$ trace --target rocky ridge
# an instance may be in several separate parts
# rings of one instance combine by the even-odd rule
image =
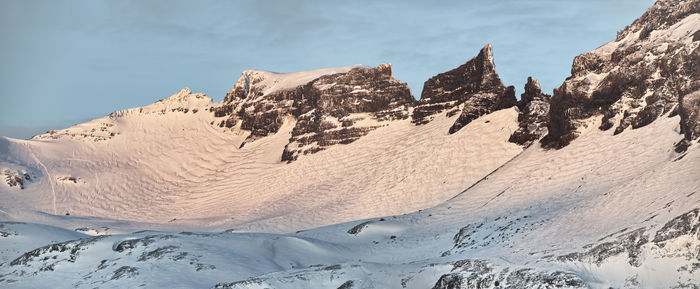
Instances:
[[[516,104],[513,86],[505,87],[495,70],[491,45],[486,45],[476,57],[459,67],[436,76],[426,81],[420,101],[415,101],[407,85],[395,79],[392,75],[391,65],[383,64],[374,68],[362,67],[350,67],[347,71],[339,70],[315,78],[304,75],[303,80],[273,79],[279,76],[268,72],[245,71],[227,95],[221,105],[210,109],[219,120],[217,126],[250,131],[245,143],[277,133],[287,119],[295,121],[288,144],[284,148],[281,159],[287,162],[295,161],[299,156],[317,152],[333,145],[351,143],[388,121],[401,120],[411,117],[411,121],[418,125],[429,123],[436,114],[448,109],[447,116],[461,113],[448,132],[454,133],[473,120],[481,116]]]
[[[218,124],[222,127],[237,127],[251,132],[246,141],[252,141],[258,138],[277,133],[288,117],[296,120],[291,137],[282,154],[282,161],[292,162],[301,154],[315,153],[331,145],[350,143],[379,126],[382,121],[408,118],[408,109],[414,101],[406,84],[393,78],[390,64],[382,64],[374,68],[355,67],[346,72],[324,75],[293,88],[263,93],[267,87],[258,85],[264,81],[258,75],[244,74],[224,100],[222,106],[212,108],[216,117],[224,118]]]
[[[427,123],[437,114],[447,110],[447,115],[451,116],[460,113],[458,118],[449,130],[450,134],[457,132],[464,126],[478,117],[501,109],[510,107],[516,104],[514,86],[505,87],[495,70],[491,44],[483,47],[478,55],[464,64],[452,70],[436,75],[425,82],[421,97],[412,114],[412,122],[418,125]]]
[[[579,55],[574,59],[570,77],[554,92],[551,102],[549,133],[542,141],[544,148],[562,148],[578,136],[578,128],[585,124],[584,120],[596,115],[604,116],[598,128],[605,131],[614,128],[614,134],[619,134],[629,127],[634,129],[645,126],[664,114],[681,116],[680,125],[685,138],[678,144],[687,146],[690,141],[700,136],[698,122],[698,95],[700,91],[700,54],[700,34],[700,1],[695,0],[677,1],[662,0],[657,2],[639,19],[619,33],[616,40],[589,52]]]

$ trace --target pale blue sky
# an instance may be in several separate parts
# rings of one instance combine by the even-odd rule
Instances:
[[[204,92],[216,101],[220,101],[244,69],[258,69],[285,72],[358,64],[375,65],[388,62],[393,64],[395,77],[409,84],[415,97],[419,97],[423,82],[433,75],[454,68],[476,55],[483,44],[492,43],[498,72],[507,85],[515,85],[519,94],[527,77],[534,76],[548,93],[568,76],[573,57],[614,39],[617,31],[629,24],[654,3],[650,0],[595,0],[415,1],[143,1],[72,1],[0,0],[0,134],[23,139],[52,128],[61,128],[121,109],[146,105],[171,94],[186,86],[197,92]]]

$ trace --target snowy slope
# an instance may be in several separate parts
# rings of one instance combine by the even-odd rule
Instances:
[[[47,218],[42,212],[56,215],[89,216],[148,223],[128,228],[196,228],[200,230],[227,230],[286,232],[364,218],[405,213],[435,205],[452,197],[522,151],[521,147],[506,141],[517,126],[515,109],[502,110],[471,124],[458,134],[448,135],[447,131],[456,116],[448,118],[443,115],[425,126],[415,126],[408,120],[387,121],[366,136],[350,144],[334,146],[290,164],[280,162],[280,155],[288,141],[295,119],[288,118],[278,133],[238,148],[248,133],[237,128],[227,129],[211,124],[215,117],[207,110],[212,104],[209,98],[186,89],[164,100],[148,106],[114,113],[106,117],[27,140],[3,139],[1,144],[0,167],[32,173],[35,177],[21,189],[0,184],[0,209],[7,212],[6,220],[36,221],[69,228],[112,226],[93,218],[78,218],[68,222],[65,218]]]
[[[476,288],[476,283],[482,288],[630,288],[689,288],[698,283],[697,265],[700,261],[700,182],[695,171],[700,165],[700,149],[693,147],[681,156],[668,148],[679,136],[676,129],[678,117],[664,118],[644,128],[627,131],[615,136],[591,126],[571,145],[559,151],[546,151],[534,145],[470,189],[436,207],[405,215],[350,222],[291,234],[213,233],[182,233],[144,232],[122,235],[100,236],[43,248],[28,253],[0,266],[0,279],[12,288],[33,288],[53,284],[65,284],[59,288],[128,287],[145,286],[149,288],[384,288]],[[31,230],[14,225],[15,231]]]
[[[220,128],[210,110],[218,105],[203,95],[184,90],[158,103],[125,111],[27,141],[0,138],[0,221],[24,221],[29,223],[0,222],[0,287],[17,288],[430,288],[700,288],[700,146],[693,133],[683,132],[680,125],[694,120],[683,112],[696,110],[673,93],[671,83],[692,91],[698,82],[692,77],[651,74],[649,90],[662,93],[670,109],[658,109],[648,120],[640,108],[651,105],[649,96],[631,93],[637,83],[626,84],[623,94],[607,93],[610,107],[584,105],[601,88],[618,85],[594,70],[624,71],[628,66],[645,67],[698,55],[698,0],[662,0],[644,14],[662,22],[649,29],[638,20],[616,40],[576,59],[569,82],[579,94],[566,94],[566,85],[552,98],[553,116],[565,125],[556,149],[545,149],[536,143],[524,149],[507,141],[518,126],[516,109],[504,109],[478,117],[450,136],[448,130],[459,116],[441,112],[427,124],[416,126],[409,119],[380,121],[366,116],[362,121],[379,127],[351,143],[332,146],[288,164],[280,162],[280,152],[288,142],[296,119],[288,116],[277,132],[240,146],[250,134],[236,126]],[[285,89],[322,74],[343,72],[351,67],[296,74],[251,73],[250,85],[265,89]],[[667,9],[677,9],[678,21],[666,23]],[[602,125],[611,120],[623,129],[610,130]],[[691,75],[695,75],[693,63],[683,63]],[[609,62],[623,51],[625,61]],[[688,147],[677,149],[683,139]],[[632,118],[646,120],[639,125]],[[677,105],[686,107],[676,114]]]

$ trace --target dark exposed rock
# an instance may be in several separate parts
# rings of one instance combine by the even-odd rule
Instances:
[[[700,240],[700,209],[697,208],[674,218],[665,223],[655,234],[653,240],[650,240],[645,229],[641,228],[628,232],[622,230],[600,240],[617,235],[613,240],[600,243],[596,245],[591,244],[588,250],[584,252],[578,252],[560,256],[556,259],[563,262],[572,261],[578,261],[594,263],[599,265],[611,257],[626,253],[628,256],[628,262],[631,266],[638,267],[642,265],[642,246],[649,244],[656,246],[652,250],[665,247],[667,241],[676,239],[683,236],[691,236],[695,239]],[[700,258],[700,251],[688,253],[687,258]]]
[[[353,280],[349,280],[347,281],[337,288],[338,289],[349,289],[353,288],[354,284],[354,282]]]
[[[663,227],[657,231],[653,240],[658,246],[663,247],[663,242],[685,235],[695,235],[700,237],[700,209],[696,208],[669,221]]]
[[[615,240],[602,243],[595,246],[583,253],[574,253],[558,257],[558,261],[581,261],[600,264],[609,258],[626,252],[628,255],[628,263],[632,266],[638,267],[641,266],[640,257],[641,251],[641,247],[649,242],[646,232],[644,228],[625,233],[617,237]]]
[[[537,140],[547,134],[547,126],[549,122],[549,104],[551,96],[543,93],[537,80],[528,77],[528,80],[525,86],[525,92],[521,95],[521,99],[516,105],[519,110],[518,120],[519,124],[519,128],[510,136],[509,141],[515,143],[526,146]]]
[[[222,106],[212,109],[216,117],[225,117],[218,126],[230,128],[240,124],[240,129],[251,131],[248,142],[277,132],[288,117],[297,120],[296,124],[292,131],[292,137],[282,153],[282,161],[292,162],[301,154],[315,153],[329,146],[350,143],[365,135],[378,126],[359,126],[355,123],[366,118],[366,114],[376,122],[408,118],[408,109],[414,102],[407,85],[393,78],[390,64],[383,64],[373,68],[354,68],[347,72],[321,76],[307,83],[294,88],[271,92],[265,96],[262,88],[255,85],[263,81],[258,74],[245,73],[226,97]]]
[[[441,289],[482,288],[507,288],[511,289],[520,288],[589,288],[582,279],[573,273],[558,271],[542,271],[529,268],[521,268],[514,270],[511,268],[498,268],[483,260],[462,260],[455,263],[454,268],[451,273],[442,275],[433,287],[433,289]]]
[[[680,123],[681,127],[681,130],[688,141],[696,139],[700,136],[700,90],[680,96],[679,112],[681,119]]]
[[[409,109],[413,106],[412,123],[423,124],[429,122],[433,115],[444,110],[449,110],[450,116],[461,113],[448,132],[454,133],[473,120],[481,116],[516,104],[513,87],[505,87],[495,71],[490,45],[486,45],[476,57],[458,68],[438,75],[426,81],[420,102],[416,103],[406,85],[393,78],[390,65],[383,64],[373,68],[354,68],[345,73],[340,73],[324,75],[296,87],[266,92],[267,84],[264,72],[246,71],[226,97],[221,106],[210,109],[216,117],[224,118],[217,124],[221,127],[232,128],[237,127],[251,132],[241,148],[248,142],[277,133],[286,120],[296,120],[290,140],[281,154],[281,161],[292,162],[302,155],[318,152],[330,146],[351,143],[379,127],[383,121],[399,120],[409,118]],[[368,118],[372,121],[359,122]]]
[[[696,0],[687,0],[683,1],[673,0],[659,0],[641,16],[623,30],[618,32],[617,39],[618,42],[630,34],[646,29],[651,26],[653,30],[660,30],[665,29],[674,24],[679,20],[693,13],[698,13],[700,10],[700,3]]]
[[[425,82],[421,97],[413,112],[412,122],[418,125],[428,123],[435,114],[448,110],[453,114],[453,108],[458,108],[463,111],[448,132],[454,133],[473,120],[481,116],[517,104],[513,86],[505,87],[496,72],[491,49],[491,45],[486,45],[475,58],[452,70],[436,75]]]
[[[174,253],[177,248],[176,246],[170,245],[168,246],[160,247],[151,251],[143,252],[136,261],[146,261],[156,259],[161,259],[163,256]]]
[[[432,289],[456,289],[467,288],[465,283],[465,279],[459,274],[455,273],[446,274],[442,275]]]
[[[21,170],[17,170],[3,169],[0,172],[0,177],[4,178],[7,185],[11,187],[18,187],[23,190],[25,186],[33,180],[31,175],[27,171]]]
[[[123,278],[130,278],[139,275],[138,270],[138,268],[127,266],[123,266],[114,271],[113,275],[110,280],[117,280]]]
[[[17,232],[7,230],[0,230],[0,237],[4,237],[3,238],[12,236],[16,236],[18,235]],[[6,224],[10,223],[8,222],[0,222],[0,229],[4,229],[5,225]]]
[[[67,261],[73,263],[75,262],[81,251],[85,250],[92,244],[107,236],[96,236],[94,237],[57,243],[56,243],[42,247],[36,249],[25,253],[19,257],[10,262],[10,266],[30,266],[31,263],[40,259],[45,261],[58,254],[64,252],[69,252],[68,257],[65,259],[56,260],[53,264],[63,261]]]
[[[260,287],[264,284],[264,283],[263,279],[254,277],[247,279],[233,282],[219,283],[216,284],[210,288],[215,289],[230,289],[236,287],[242,286],[246,286],[247,285],[252,287],[252,286],[256,285]]]
[[[347,231],[347,233],[352,235],[356,235],[361,232],[364,228],[373,223],[375,222],[373,221],[365,221],[367,222],[363,222],[353,227]]]
[[[688,94],[691,99],[694,92],[700,90],[700,50],[690,42],[679,41],[671,38],[654,36],[657,32],[661,33],[687,16],[700,11],[700,0],[660,0],[641,17],[618,34],[617,40],[593,51],[578,56],[574,59],[570,76],[559,88],[555,89],[551,100],[549,132],[541,141],[545,148],[560,148],[567,145],[578,136],[577,130],[585,119],[600,114],[604,115],[599,129],[606,130],[615,127],[614,134],[619,134],[630,126],[634,129],[648,125],[661,115],[669,112]],[[698,120],[681,113],[681,123],[697,128]],[[697,111],[697,101],[685,107],[687,111]],[[686,138],[698,138],[692,134]],[[692,34],[683,37],[694,37]],[[634,33],[640,33],[635,38]]]
[[[130,250],[139,246],[147,246],[150,244],[154,243],[158,237],[158,235],[152,235],[141,238],[133,239],[128,239],[120,242],[114,246],[114,251],[121,252],[123,252],[127,250]]]

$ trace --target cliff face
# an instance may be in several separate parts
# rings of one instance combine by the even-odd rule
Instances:
[[[486,45],[475,58],[452,70],[437,75],[426,81],[420,101],[415,101],[407,85],[393,78],[390,64],[383,64],[373,68],[361,66],[338,68],[286,74],[280,74],[253,70],[245,71],[225,98],[221,105],[211,109],[219,120],[215,123],[220,127],[235,128],[250,132],[246,142],[277,133],[288,118],[296,121],[288,143],[282,153],[282,161],[292,162],[301,154],[314,153],[336,144],[346,144],[354,141],[380,126],[381,122],[411,118],[412,122],[418,125],[429,123],[437,113],[447,110],[448,117],[459,113],[459,117],[449,129],[451,135],[473,120],[481,116],[516,104],[513,86],[505,87],[496,73],[490,44]]]
[[[525,87],[525,92],[521,94],[521,98],[516,105],[519,110],[518,120],[519,124],[518,130],[513,133],[508,141],[526,146],[539,139],[543,136],[547,134],[547,126],[549,122],[550,96],[542,92],[538,81],[529,77]]]
[[[344,72],[311,76],[309,81],[294,87],[270,91],[269,83],[278,84],[300,82],[282,78],[271,81],[262,73],[246,72],[226,97],[222,106],[213,109],[216,116],[225,118],[219,122],[219,126],[230,127],[240,125],[240,129],[252,131],[247,140],[254,140],[277,132],[287,117],[293,117],[296,121],[291,137],[282,154],[282,161],[293,161],[301,154],[313,153],[335,144],[344,144],[351,143],[375,128],[383,121],[409,118],[408,111],[414,100],[407,85],[396,80],[392,75],[391,65],[383,64],[373,68],[356,67]]]
[[[620,32],[616,40],[590,52],[577,56],[574,60],[570,76],[554,93],[551,102],[549,133],[542,141],[544,147],[559,148],[566,146],[579,135],[577,131],[583,120],[598,114],[602,114],[601,130],[614,129],[614,134],[618,134],[630,127],[634,129],[647,125],[666,112],[671,116],[680,114],[686,142],[697,138],[697,118],[692,118],[693,111],[697,111],[697,102],[692,100],[696,92],[700,91],[700,37],[696,36],[700,27],[700,0],[681,1],[659,1],[640,18]]]
[[[515,105],[516,101],[513,85],[506,88],[496,72],[493,60],[491,45],[485,45],[477,56],[466,63],[452,70],[436,75],[425,82],[421,97],[412,115],[412,120],[416,125],[424,124],[430,121],[434,115],[446,110],[448,117],[460,112],[459,117],[448,131],[451,135],[473,120],[488,113]]]

